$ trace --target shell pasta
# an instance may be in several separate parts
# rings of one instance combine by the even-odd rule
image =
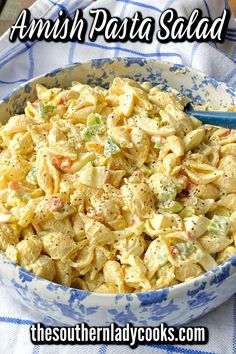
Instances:
[[[202,125],[200,121],[186,114],[184,108],[187,100],[174,89],[158,86],[152,87],[150,83],[139,83],[127,78],[115,78],[108,89],[73,82],[69,89],[49,88],[37,84],[37,99],[33,102],[27,102],[24,113],[10,118],[7,124],[0,127],[0,249],[8,258],[36,275],[66,286],[102,293],[124,293],[148,291],[170,286],[187,281],[204,273],[236,254],[236,131],[209,125]],[[233,106],[226,110],[235,110]]]

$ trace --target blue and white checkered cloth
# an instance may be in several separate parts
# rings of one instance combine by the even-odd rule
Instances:
[[[100,37],[93,44],[87,40],[83,44],[73,43],[56,44],[43,42],[23,43],[17,42],[13,44],[8,41],[9,31],[0,40],[0,96],[4,96],[17,86],[33,77],[62,65],[85,61],[93,58],[114,57],[121,56],[154,58],[166,61],[186,64],[202,71],[236,88],[236,22],[231,18],[224,43],[220,44],[206,43],[172,43],[162,44],[154,40],[152,44],[128,43],[107,43]],[[139,10],[144,17],[151,16],[155,18],[157,26],[160,14],[165,9],[171,7],[177,9],[179,15],[189,16],[194,8],[201,8],[204,15],[214,18],[220,16],[224,8],[229,8],[226,0],[158,0],[99,0],[95,2],[91,0],[38,0],[31,9],[33,16],[55,19],[61,8],[71,15],[78,7],[84,9],[84,15],[90,24],[92,19],[88,14],[88,10],[92,8],[108,8],[113,16],[124,17],[132,17],[135,11]],[[25,354],[68,353],[111,354],[134,353],[128,346],[90,346],[33,346],[30,341],[29,326],[35,322],[43,322],[50,325],[44,316],[35,309],[34,313],[21,305],[12,300],[4,288],[0,288],[0,354],[5,353]],[[140,346],[134,351],[139,354],[168,354],[172,353],[201,354],[225,354],[236,353],[236,294],[232,299],[211,313],[195,322],[191,325],[203,325],[208,327],[210,339],[208,344],[204,346],[172,346],[168,345],[156,346]]]

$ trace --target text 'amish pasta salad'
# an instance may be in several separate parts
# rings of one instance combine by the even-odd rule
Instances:
[[[200,121],[184,113],[185,100],[177,91],[121,78],[116,78],[108,90],[74,82],[70,89],[49,88],[37,84],[37,99],[32,103],[28,102],[24,113],[10,118],[7,124],[0,128],[1,147],[0,160],[0,248],[10,260],[39,276],[66,286],[103,293],[121,293],[149,291],[177,284],[198,276],[212,269],[236,253],[236,131],[209,125],[202,125]]]

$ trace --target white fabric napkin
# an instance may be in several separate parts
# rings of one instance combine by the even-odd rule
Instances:
[[[3,97],[20,84],[40,74],[63,65],[99,58],[123,56],[152,58],[177,63],[182,63],[203,71],[219,80],[224,81],[232,87],[236,87],[236,26],[233,17],[231,17],[225,40],[222,44],[187,42],[162,44],[155,40],[150,44],[130,43],[106,43],[100,36],[93,44],[87,40],[82,44],[74,43],[48,43],[44,42],[10,43],[8,39],[9,31],[0,39],[0,96]],[[29,330],[30,323],[41,322],[51,325],[47,318],[47,314],[43,315],[36,310],[33,312],[13,300],[5,289],[0,285],[0,353],[31,354],[57,353],[112,354],[134,353],[128,346],[103,345],[89,346],[33,346],[30,341]],[[183,0],[134,0],[99,0],[95,2],[91,0],[39,0],[31,8],[31,12],[34,17],[56,18],[60,9],[64,9],[71,15],[77,8],[84,8],[84,16],[90,24],[92,19],[87,13],[90,8],[108,8],[113,16],[124,17],[132,17],[135,11],[140,11],[144,17],[151,16],[155,18],[157,27],[159,16],[163,10],[170,7],[175,8],[179,14],[188,17],[194,8],[202,9],[204,16],[210,16],[214,18],[220,16],[224,8],[229,8],[226,0],[195,0],[191,1]],[[140,346],[134,351],[139,354],[176,353],[197,354],[236,353],[236,294],[232,299],[209,314],[190,325],[208,326],[210,339],[208,344],[204,346],[173,346],[169,345],[155,346]]]

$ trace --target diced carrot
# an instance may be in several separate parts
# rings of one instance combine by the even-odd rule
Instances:
[[[64,172],[68,170],[71,166],[72,164],[72,160],[70,158],[64,157],[66,158],[62,158],[60,164],[59,168]]]
[[[116,164],[114,167],[114,168],[116,171],[121,170],[123,170],[123,166],[119,164]]]
[[[51,212],[60,210],[63,206],[63,202],[60,198],[55,196],[52,196],[48,198],[49,208]]]
[[[36,99],[32,104],[33,107],[37,109],[39,105],[38,103],[42,100],[38,99]]]
[[[97,213],[90,216],[91,219],[92,217],[92,219],[101,223],[104,223],[105,222],[104,215],[103,217],[102,213]]]
[[[135,219],[131,219],[129,222],[129,225],[132,226],[136,223]]]
[[[166,138],[157,136],[152,136],[151,139],[151,141],[155,143],[156,142],[161,143],[165,143],[166,142]]]
[[[52,156],[50,160],[52,165],[57,168],[60,168],[61,160],[62,159],[56,156]]]
[[[231,135],[232,133],[232,129],[229,129],[228,131],[221,136],[221,138],[225,138]]]
[[[62,96],[60,99],[59,104],[65,105],[67,101],[66,100],[65,96]]]
[[[52,158],[51,156],[51,160],[50,160],[53,166],[60,169],[64,172],[65,172],[70,168],[72,164],[72,160],[70,158],[64,157],[53,156]]]
[[[190,191],[192,189],[196,186],[194,183],[190,182],[188,182],[186,188],[187,191]]]
[[[16,191],[20,186],[20,182],[14,181],[10,181],[8,185],[9,185],[9,188]]]
[[[186,230],[186,235],[188,239],[190,239],[194,238],[195,232],[187,231]]]
[[[170,251],[173,256],[176,256],[180,254],[179,250],[176,246],[172,245],[170,247]]]
[[[110,183],[111,179],[111,175],[109,171],[106,171],[105,173],[104,180],[104,184],[109,183]]]

